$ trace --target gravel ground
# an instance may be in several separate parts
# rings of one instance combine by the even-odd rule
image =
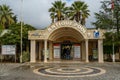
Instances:
[[[24,64],[8,63],[0,63],[0,80],[120,80],[120,65],[119,61],[118,63],[99,63],[95,62],[93,63],[42,63],[28,64],[30,63],[26,64],[24,62]],[[106,72],[106,73],[101,75],[90,77],[71,77],[73,78],[67,77],[58,77],[60,78],[56,77],[49,77],[49,76],[47,77],[43,76],[33,73],[33,70],[40,67],[45,67],[48,66],[52,66],[50,67],[55,66],[53,67],[57,66],[55,67],[60,66],[58,67],[63,66],[72,66],[81,67],[88,66],[101,68],[107,71]]]

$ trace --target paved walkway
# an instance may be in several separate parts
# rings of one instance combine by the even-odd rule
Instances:
[[[96,62],[92,63],[85,63],[79,62],[81,63],[77,62],[73,63],[67,62],[59,63],[55,62],[53,63],[43,63],[27,64],[29,63],[25,64],[26,63],[21,64],[9,63],[10,64],[6,63],[0,63],[0,80],[120,80],[120,63],[101,63],[101,64]],[[37,73],[33,72],[36,71],[37,71]]]

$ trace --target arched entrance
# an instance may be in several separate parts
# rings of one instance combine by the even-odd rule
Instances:
[[[76,30],[72,28],[68,27],[61,27],[63,28],[59,28],[52,32],[49,37],[48,39],[52,41],[58,42],[62,42],[67,40],[75,42],[79,42],[85,39],[83,35]]]
[[[81,58],[81,54],[82,56],[81,51],[82,53],[81,44],[83,40],[84,42],[84,37],[80,32],[73,28],[69,27],[62,27],[60,28],[59,28],[53,31],[51,34],[48,39],[53,42],[53,56],[54,60],[60,59],[61,60],[71,60],[76,59],[80,60]]]

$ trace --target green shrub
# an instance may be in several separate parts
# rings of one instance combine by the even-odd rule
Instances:
[[[30,54],[28,52],[24,51],[23,51],[22,55],[23,53],[22,58],[23,63],[24,62],[28,62],[30,59]]]

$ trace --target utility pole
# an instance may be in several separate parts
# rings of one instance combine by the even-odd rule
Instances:
[[[20,46],[21,50],[20,59],[20,63],[24,62],[22,60],[23,53],[22,55],[22,46],[23,42],[22,39],[22,35],[23,31],[22,33],[23,22],[23,18],[21,17],[23,17],[22,13],[23,9],[23,0],[21,0],[21,10],[20,19],[21,31],[21,35]]]
[[[111,4],[112,16],[112,27],[113,25],[112,29],[113,27],[112,31],[112,34],[114,34],[114,0],[111,0],[112,3]],[[114,35],[112,35],[112,42],[113,40],[112,46],[113,52],[111,53],[113,53],[112,57],[112,61],[115,62],[115,58],[114,49]]]

